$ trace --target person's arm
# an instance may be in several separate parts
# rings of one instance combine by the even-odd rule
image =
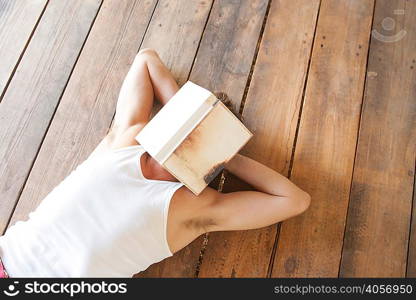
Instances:
[[[159,101],[162,105],[166,104],[179,88],[171,73],[161,60],[155,50],[146,48],[139,51],[135,58],[131,67],[123,83],[119,94],[113,126],[114,132],[123,132],[133,126],[146,124],[149,120],[153,105],[154,98]]]
[[[137,144],[135,137],[146,124],[149,121],[153,106],[154,98],[159,101],[162,105],[166,104],[179,88],[173,76],[168,69],[163,63],[157,53],[152,49],[147,48],[139,51],[134,60],[124,80],[119,94],[114,121],[107,135],[94,150],[93,155],[109,148],[118,148]]]
[[[268,167],[254,160],[239,154],[238,154],[226,164],[226,169],[258,190],[256,191],[242,191],[227,193],[216,193],[215,197],[205,209],[203,215],[203,219],[209,219],[212,221],[207,231],[240,230],[253,229],[267,226],[297,215],[305,211],[308,207],[310,203],[310,196],[285,177]]]

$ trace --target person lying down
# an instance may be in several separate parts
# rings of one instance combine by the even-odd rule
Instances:
[[[226,163],[225,169],[254,187],[257,191],[241,191],[221,193],[208,186],[197,197],[151,157],[135,139],[137,135],[150,119],[154,98],[164,106],[179,88],[172,75],[153,49],[143,49],[137,55],[124,81],[118,98],[113,126],[89,157],[47,195],[35,211],[30,214],[28,221],[20,221],[10,227],[0,239],[0,277],[129,277],[148,268],[152,264],[171,256],[202,234],[215,231],[245,230],[265,227],[304,212],[310,204],[310,196],[286,178],[270,168],[238,153]]]

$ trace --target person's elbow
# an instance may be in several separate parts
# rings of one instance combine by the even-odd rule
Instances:
[[[150,57],[159,57],[159,56],[156,50],[152,48],[143,48],[137,53],[135,59],[138,60],[145,60],[149,58]]]
[[[295,205],[294,209],[296,213],[296,215],[304,213],[309,207],[311,202],[311,197],[307,192],[303,191],[299,191],[294,197],[294,205]]]

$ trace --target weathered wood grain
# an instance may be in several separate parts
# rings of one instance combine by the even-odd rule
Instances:
[[[214,3],[209,21],[202,40],[190,77],[191,80],[215,93],[220,92],[225,93],[233,104],[234,111],[238,112],[243,96],[255,53],[255,52],[268,4],[269,0],[257,0],[253,1],[235,0],[231,1],[225,0],[221,0]]]
[[[60,98],[65,87],[80,51],[101,3],[101,0],[77,0],[75,1],[53,1],[49,3],[25,53],[8,88],[0,105],[0,192],[1,196],[0,207],[0,233],[4,230],[27,177]]]
[[[337,276],[350,277],[379,276],[416,277],[416,197],[413,193],[413,218],[411,214],[412,190],[415,184],[416,126],[415,78],[416,58],[413,54],[416,45],[414,17],[416,2],[401,0],[323,0],[308,81],[305,77],[320,0],[254,0],[199,0],[193,1],[141,0],[90,0],[54,1],[39,0],[0,0],[0,141],[0,231],[4,230],[16,203],[20,199],[10,224],[26,217],[49,191],[85,158],[105,134],[112,119],[121,83],[139,46],[155,48],[181,84],[189,79],[215,92],[226,92],[237,112],[243,103],[244,122],[256,137],[241,151],[288,176],[305,80],[307,87],[291,178],[312,195],[312,206],[306,214],[283,223],[275,258],[273,248],[278,230],[275,225],[259,230],[210,234],[201,265],[198,267],[203,237],[198,239],[172,257],[152,266],[137,277],[193,277],[199,267],[199,277],[266,277],[268,266],[274,277],[317,276]],[[373,29],[390,39],[403,29],[407,33],[398,41],[385,43],[372,36],[367,72],[364,76],[373,2],[376,6]],[[246,85],[268,2],[272,4],[250,85]],[[224,192],[253,189],[227,171]],[[103,6],[75,69],[71,74],[91,25],[102,1]],[[386,16],[395,20],[393,31],[382,27]],[[366,82],[361,118],[359,122],[361,98],[364,81]],[[65,93],[54,120],[50,123],[65,88]],[[28,180],[25,184],[43,141],[44,143]],[[245,106],[241,99],[249,86]],[[354,162],[354,152],[358,133],[358,144]]]
[[[374,4],[372,0],[357,1],[353,0],[323,0],[321,5],[304,102],[291,175],[292,180],[312,196],[311,206],[306,213],[282,223],[271,277],[336,277],[338,274],[355,152],[362,100],[369,40]]]
[[[264,0],[249,1],[239,0],[220,0],[214,2],[210,15],[189,79],[213,92],[221,91],[226,93],[232,101],[234,106],[238,108],[242,99],[261,28],[268,1]],[[195,276],[201,248],[204,239],[201,237],[177,253],[172,257],[152,266],[138,276],[144,277],[191,277]]]
[[[416,14],[416,1],[394,1],[382,0],[376,2],[376,6],[367,73],[366,85],[361,122],[350,200],[340,274],[344,277],[405,277],[406,267],[412,200],[416,151],[416,52],[416,24],[413,19]],[[383,20],[389,16],[395,20],[396,27],[394,31],[388,31],[382,28]],[[409,262],[411,274],[415,258],[415,249],[410,248]],[[397,41],[385,42],[377,32],[387,37],[397,35]],[[404,9],[404,15],[395,15],[394,10]],[[399,33],[402,29],[408,33],[401,39]]]
[[[70,79],[42,145],[11,220],[10,225],[27,217],[28,213],[34,209],[45,196],[81,162],[85,159],[106,133],[114,113],[116,101],[121,84],[128,69],[138,50],[156,3],[156,1],[150,1],[110,0],[103,3]]]
[[[158,2],[158,8],[155,12],[147,34],[143,42],[142,48],[150,47],[156,49],[162,60],[171,71],[180,86],[187,81],[195,56],[212,4],[212,0],[182,1],[172,1],[164,0]]]
[[[44,9],[47,4],[48,0],[33,0],[29,1],[25,0],[0,0],[0,100],[18,62],[26,46],[30,39],[30,37],[35,28],[38,21],[41,17]]]
[[[409,247],[407,264],[407,268],[406,277],[415,278],[416,278],[416,176],[414,177],[413,196],[413,203],[412,220],[410,236],[409,243]]]
[[[297,1],[272,1],[265,29],[244,107],[243,113],[244,123],[255,134],[241,153],[257,160],[286,175],[291,157],[300,107],[319,5],[319,1],[295,0]],[[266,277],[276,235],[276,225],[261,229],[246,231],[210,233],[208,245],[205,251],[200,271],[200,277]],[[243,185],[232,177],[227,176],[224,186],[224,192],[246,189],[250,189],[247,185]]]

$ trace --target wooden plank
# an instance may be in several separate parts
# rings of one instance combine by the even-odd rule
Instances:
[[[33,163],[55,110],[89,30],[99,8],[101,0],[53,1],[49,4],[35,33],[0,104],[0,173],[0,232],[4,231],[13,209]]]
[[[416,151],[416,60],[416,24],[412,16],[416,16],[416,1],[394,1],[382,0],[376,2],[376,6],[368,67],[365,93],[359,138],[356,157],[340,273],[344,277],[405,277],[406,267],[412,200]],[[383,29],[386,18],[392,18],[396,25],[395,32]],[[414,254],[409,256],[410,273],[416,258]],[[387,42],[384,38],[396,34],[396,41]],[[394,10],[403,10],[404,14],[394,14]],[[403,38],[399,34],[403,29],[407,32]]]
[[[6,86],[12,75],[14,70],[18,63],[19,59],[23,52],[38,21],[41,17],[44,9],[47,4],[48,0],[33,0],[29,1],[25,0],[0,0],[0,64],[1,68],[0,77],[0,102]]]
[[[236,1],[220,0],[214,2],[209,18],[190,77],[192,81],[214,92],[225,91],[237,109],[242,99],[261,28],[267,6],[268,0],[245,1],[241,0]],[[177,253],[172,257],[152,266],[139,276],[143,277],[195,277],[197,266],[204,237],[201,237]]]
[[[291,175],[292,180],[312,196],[311,206],[306,213],[282,223],[272,273],[272,277],[336,277],[338,274],[349,195],[363,92],[369,38],[371,27],[374,3],[372,0],[357,1],[353,0],[323,0],[321,5],[304,102]]]
[[[28,213],[34,209],[45,196],[81,162],[85,159],[106,133],[114,113],[116,101],[121,84],[128,69],[137,52],[157,1],[150,1],[110,0],[103,3],[64,93],[27,181],[13,215],[10,225],[27,217]]]
[[[294,1],[272,1],[264,33],[243,112],[244,123],[255,134],[241,153],[267,165],[287,175],[288,165],[291,157],[298,117],[314,32],[319,5],[319,1],[298,0]],[[276,225],[261,229],[246,231],[210,233],[208,245],[205,251],[200,271],[200,277],[266,277],[276,234]],[[235,190],[250,189],[247,185],[243,186],[228,175],[224,187],[225,193]]]
[[[191,80],[213,92],[218,92],[225,93],[233,105],[234,111],[238,112],[243,96],[255,53],[269,1],[267,0],[257,0],[253,1],[237,0],[231,1],[221,0],[214,3],[209,21],[202,40],[190,77]]]
[[[190,72],[206,21],[212,6],[212,0],[184,1],[174,1],[162,0],[158,5],[159,9],[156,10],[148,31],[143,42],[142,48],[150,47],[156,49],[162,60],[171,71],[180,86],[186,82]]]
[[[409,242],[409,247],[407,265],[407,272],[406,277],[415,278],[416,278],[416,174],[414,178],[413,195],[413,205],[412,220],[410,237]]]

